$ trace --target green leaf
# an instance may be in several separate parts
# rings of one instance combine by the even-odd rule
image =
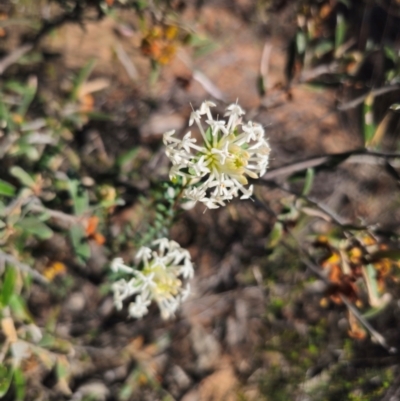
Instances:
[[[301,55],[302,53],[303,55],[306,49],[307,41],[305,33],[302,31],[298,31],[296,37],[296,45],[297,53]]]
[[[18,222],[15,226],[19,227],[28,233],[37,236],[39,239],[44,240],[51,238],[53,234],[53,232],[47,225],[42,222],[36,217],[26,217]]]
[[[8,196],[12,196],[15,195],[15,187],[7,182],[0,179],[0,195]]]
[[[306,172],[306,174],[305,181],[302,193],[302,196],[307,196],[310,192],[311,191],[315,175],[315,171],[314,168],[308,168]]]
[[[7,83],[6,88],[22,96],[22,99],[17,110],[17,114],[23,117],[26,113],[36,94],[37,86],[37,78],[33,77],[32,79],[29,79],[27,84],[22,83],[17,81],[11,81]]]
[[[79,96],[79,91],[81,86],[88,78],[92,72],[94,68],[96,61],[95,59],[91,59],[79,72],[75,80],[71,94],[71,99],[73,100],[77,100]]]
[[[398,56],[396,52],[392,47],[388,46],[384,46],[384,52],[387,58],[388,58],[395,63],[397,62]]]
[[[121,168],[123,169],[126,165],[130,163],[135,159],[139,152],[140,148],[139,147],[135,147],[131,149],[124,153],[116,159],[116,165]]]
[[[380,296],[378,288],[377,277],[377,272],[373,265],[372,264],[368,264],[365,269],[366,276],[367,282],[367,287],[369,294],[370,298],[375,299],[379,299]]]
[[[346,33],[346,23],[345,19],[343,15],[339,13],[337,16],[337,20],[335,34],[335,47],[336,51],[344,42]]]
[[[0,364],[0,398],[3,398],[7,393],[10,387],[10,385],[12,381],[13,374],[12,369],[8,370],[7,367],[2,364],[1,366]]]
[[[266,86],[264,81],[264,77],[261,75],[259,75],[257,81],[257,86],[258,92],[260,96],[264,96],[266,93]]]
[[[0,303],[1,303],[3,307],[8,306],[11,297],[14,291],[15,284],[17,277],[17,272],[15,268],[13,267],[8,267],[4,275],[4,280],[2,284],[0,296]]]
[[[318,44],[314,49],[314,53],[317,58],[320,58],[332,50],[333,50],[334,46],[334,45],[331,41],[325,40],[318,43]]]
[[[91,254],[89,245],[86,238],[86,234],[84,228],[80,225],[76,224],[70,228],[70,236],[73,248],[78,259],[81,263],[85,263],[89,259]]]
[[[21,369],[15,367],[14,372],[14,383],[16,395],[16,401],[24,401],[25,399],[26,381],[23,373]]]
[[[396,103],[390,106],[390,108],[391,110],[396,111],[400,111],[400,103]]]
[[[364,142],[367,146],[368,145],[372,139],[374,135],[376,130],[376,126],[374,122],[373,107],[374,102],[374,98],[372,94],[371,94],[366,97],[364,104],[363,113],[364,116],[363,121],[363,126]]]
[[[212,143],[213,142],[212,129],[211,127],[208,127],[205,133],[206,141],[207,139],[208,143]]]
[[[74,179],[69,179],[68,184],[69,190],[73,201],[74,213],[75,215],[80,216],[87,212],[89,208],[89,196],[88,192],[81,184],[78,180]]]
[[[34,320],[27,307],[26,304],[25,300],[19,295],[15,293],[13,293],[9,301],[9,305],[11,309],[13,316],[17,319],[27,323],[33,323]]]
[[[31,175],[29,174],[19,166],[14,166],[10,168],[10,174],[19,180],[21,184],[29,188],[31,188],[35,186],[35,182]]]
[[[283,224],[279,221],[277,221],[274,226],[272,230],[268,236],[267,243],[267,248],[273,248],[277,246],[281,239],[283,235]]]

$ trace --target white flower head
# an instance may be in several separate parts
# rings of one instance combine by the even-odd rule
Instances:
[[[269,161],[270,147],[264,136],[264,130],[260,124],[252,122],[242,123],[242,116],[246,113],[237,103],[227,106],[225,116],[230,117],[227,122],[213,118],[210,108],[216,105],[209,101],[205,101],[198,110],[194,110],[191,114],[189,125],[196,124],[202,136],[203,141],[197,142],[190,131],[181,139],[175,138],[171,131],[164,134],[164,143],[166,147],[166,153],[172,163],[170,174],[171,178],[181,177],[186,188],[183,193],[183,197],[189,200],[191,205],[195,202],[201,202],[209,208],[217,208],[226,204],[225,202],[239,196],[242,200],[250,198],[253,192],[253,186],[247,187],[248,181],[247,177],[255,179],[265,174]],[[202,116],[207,127],[203,127]]]
[[[136,267],[126,266],[121,258],[114,259],[111,264],[112,271],[126,273],[126,278],[122,278],[111,286],[114,293],[114,302],[117,309],[122,309],[124,300],[136,295],[135,300],[129,304],[129,314],[135,318],[141,318],[148,313],[148,307],[152,301],[156,302],[164,320],[173,317],[178,307],[188,295],[189,287],[185,281],[193,277],[194,271],[189,252],[181,247],[177,242],[162,238],[152,242],[151,247],[143,247],[139,249],[135,257]]]

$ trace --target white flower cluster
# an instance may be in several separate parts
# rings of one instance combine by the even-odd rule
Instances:
[[[261,125],[252,122],[242,123],[242,117],[245,113],[238,104],[233,104],[227,107],[225,117],[229,117],[228,121],[220,120],[214,120],[210,110],[215,104],[209,101],[202,103],[200,109],[193,111],[189,123],[189,127],[195,122],[202,136],[203,144],[197,144],[190,131],[181,139],[174,137],[175,131],[166,132],[163,137],[163,142],[167,149],[166,153],[173,165],[170,171],[170,178],[173,179],[178,176],[183,177],[183,183],[187,186],[182,195],[194,203],[198,201],[202,202],[209,208],[217,208],[241,193],[241,199],[248,199],[253,194],[253,186],[245,187],[248,182],[246,177],[257,178],[265,174],[268,165],[270,150],[269,144],[264,137],[264,131]],[[201,122],[202,116],[206,116],[207,129],[205,131]]]
[[[184,286],[182,280],[187,280],[193,277],[194,271],[189,252],[181,247],[174,241],[169,241],[166,237],[152,242],[152,248],[146,247],[141,247],[138,251],[135,257],[136,267],[130,267],[124,264],[123,258],[117,258],[112,261],[111,266],[112,271],[126,273],[130,278],[127,280],[123,278],[114,283],[112,287],[114,294],[114,301],[117,309],[122,309],[123,302],[126,298],[136,295],[135,300],[129,306],[129,314],[135,318],[142,318],[148,311],[148,307],[153,300],[157,303],[163,319],[167,319],[173,316],[179,305],[188,295],[190,291],[190,287],[188,283]],[[159,248],[156,251],[152,249]]]

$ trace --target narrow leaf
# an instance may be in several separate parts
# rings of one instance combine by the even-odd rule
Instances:
[[[307,196],[310,192],[311,191],[314,180],[315,174],[315,170],[312,168],[308,168],[306,172],[305,182],[304,185],[302,193],[302,196]]]
[[[343,15],[339,13],[337,16],[336,28],[335,33],[335,47],[336,51],[344,42],[346,33],[346,23]]]
[[[91,59],[79,72],[78,75],[75,80],[73,88],[71,94],[71,99],[76,101],[79,97],[79,91],[82,84],[87,80],[94,68],[96,62],[95,59]]]
[[[12,370],[8,370],[6,366],[2,365],[0,365],[0,398],[2,398],[7,394],[8,390],[9,390],[13,375],[12,374]]]
[[[42,222],[36,217],[26,217],[18,222],[16,225],[28,233],[36,236],[40,239],[43,240],[51,238],[53,234],[53,232],[47,225]]]
[[[83,263],[88,260],[91,254],[89,245],[86,239],[86,234],[84,228],[80,225],[73,225],[70,230],[70,236],[73,247],[76,255],[81,263]]]
[[[69,186],[69,190],[73,201],[74,211],[74,215],[80,216],[87,212],[89,207],[89,196],[88,192],[81,184],[78,180],[74,179],[70,179],[68,182]]]
[[[30,174],[29,174],[19,166],[14,166],[10,168],[10,174],[19,180],[21,184],[29,188],[31,188],[35,186],[35,182],[31,176]]]
[[[16,395],[16,401],[23,401],[25,400],[26,386],[26,382],[24,374],[21,369],[17,368],[15,369],[14,370],[14,383]]]
[[[364,116],[363,120],[364,124],[363,123],[364,142],[366,145],[369,144],[373,137],[375,133],[376,129],[375,122],[374,124],[373,108],[374,98],[372,94],[369,94],[365,100],[364,105],[363,112]]]
[[[15,284],[17,277],[17,272],[15,268],[13,267],[8,267],[6,271],[4,276],[4,280],[1,289],[0,300],[3,307],[7,306],[14,291]]]
[[[0,195],[8,196],[12,196],[15,195],[15,187],[7,182],[0,179]]]

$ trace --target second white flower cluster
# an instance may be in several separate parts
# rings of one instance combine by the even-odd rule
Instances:
[[[129,314],[135,318],[140,318],[148,313],[148,308],[152,301],[156,302],[160,310],[163,319],[168,319],[173,316],[181,303],[188,295],[190,291],[188,280],[193,277],[194,271],[189,252],[181,247],[177,242],[163,238],[152,242],[151,247],[141,247],[135,257],[136,266],[132,267],[126,265],[122,258],[117,258],[112,261],[111,266],[112,271],[125,274],[129,279],[122,278],[114,283],[112,287],[114,294],[114,302],[117,309],[122,309],[124,300],[135,295],[135,300],[129,304]]]

